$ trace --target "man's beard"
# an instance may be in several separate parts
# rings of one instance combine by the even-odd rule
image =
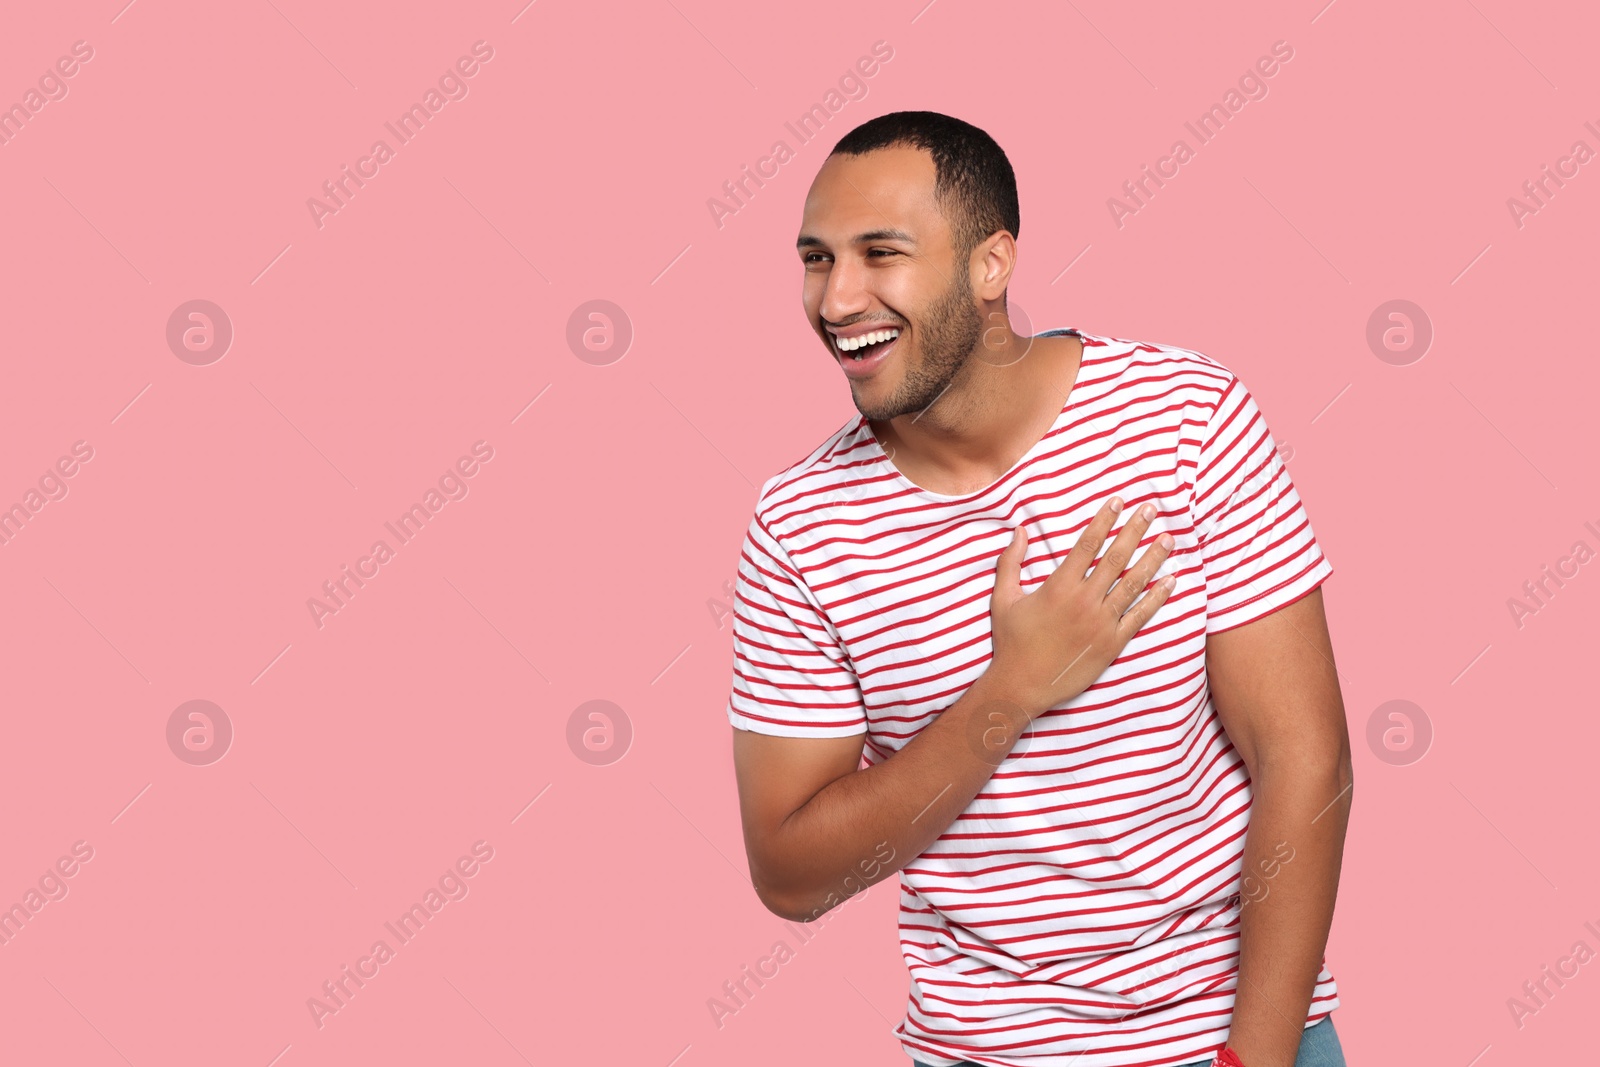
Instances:
[[[870,421],[886,421],[904,414],[921,412],[934,403],[966,368],[981,336],[983,319],[974,303],[970,277],[963,270],[931,310],[917,340],[921,361],[907,365],[906,375],[892,395],[875,406],[865,406],[860,394],[853,389],[853,398],[861,414]]]

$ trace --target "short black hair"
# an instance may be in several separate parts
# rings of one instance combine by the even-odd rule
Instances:
[[[893,147],[914,147],[931,152],[936,171],[935,196],[951,228],[953,245],[959,258],[967,258],[978,244],[1002,228],[1018,238],[1020,230],[1020,215],[1015,174],[1005,153],[987,132],[956,118],[932,111],[899,111],[876,117],[852,129],[835,145],[830,155],[861,155],[874,150]]]

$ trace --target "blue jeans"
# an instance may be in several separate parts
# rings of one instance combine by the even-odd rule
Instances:
[[[1296,1055],[1295,1067],[1347,1067],[1340,1042],[1332,1022],[1330,1014],[1304,1030],[1301,1042]],[[1187,1067],[1208,1067],[1212,1061],[1210,1057],[1182,1066]],[[959,1067],[977,1067],[970,1061],[960,1061]],[[921,1061],[913,1060],[915,1067],[929,1067]]]

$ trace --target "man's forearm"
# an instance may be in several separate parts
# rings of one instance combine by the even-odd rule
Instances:
[[[1001,686],[986,673],[901,749],[882,762],[838,778],[786,818],[761,858],[759,880],[778,913],[798,921],[813,920],[857,891],[893,875],[932,844],[976,796],[1028,724],[1026,712],[1003,696]]]
[[[1293,1067],[1324,955],[1335,903],[1351,796],[1351,781],[1348,762],[1329,766],[1293,764],[1262,769],[1252,780],[1253,800],[1244,853],[1237,990],[1228,1044],[1248,1067]]]

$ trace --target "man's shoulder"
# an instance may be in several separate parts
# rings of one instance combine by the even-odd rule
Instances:
[[[1206,351],[1167,343],[1076,331],[1083,339],[1083,369],[1078,372],[1078,389],[1082,389],[1082,403],[1127,411],[1135,401],[1149,430],[1162,423],[1177,431],[1205,425],[1229,395],[1245,393],[1245,387],[1231,367]]]
[[[755,518],[770,529],[783,525],[805,508],[808,498],[814,498],[820,493],[833,494],[861,479],[864,469],[874,467],[878,447],[869,425],[858,415],[853,415],[835,431],[805,455],[765,480],[759,493],[755,507]]]
[[[1159,366],[1168,370],[1192,370],[1224,386],[1236,376],[1231,368],[1216,357],[1199,350],[1168,343],[1085,334],[1085,360],[1109,359],[1120,355],[1127,366]]]

